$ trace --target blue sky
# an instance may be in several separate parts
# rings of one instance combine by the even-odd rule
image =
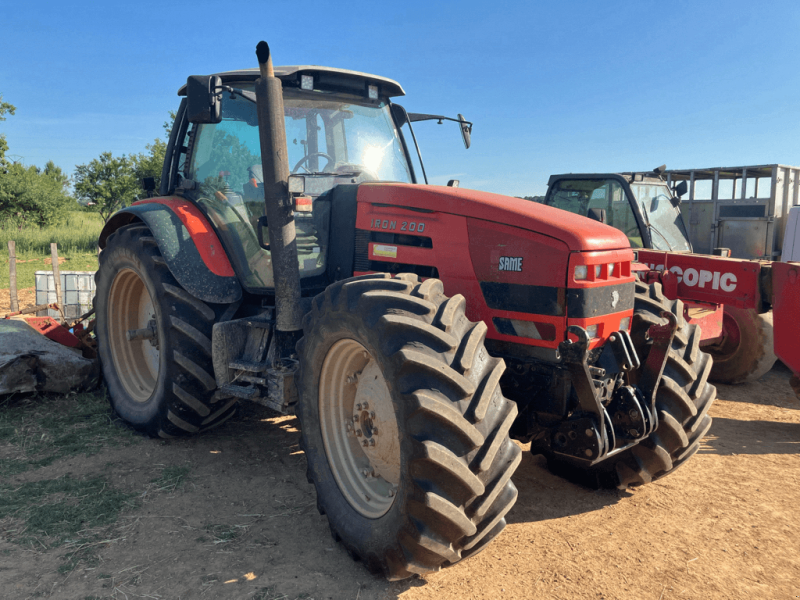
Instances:
[[[260,39],[269,41],[277,64],[319,64],[385,75],[400,82],[408,94],[401,102],[409,111],[464,115],[475,123],[472,149],[464,150],[455,124],[420,123],[416,128],[431,183],[460,178],[462,186],[520,196],[544,193],[549,174],[565,172],[647,170],[665,163],[673,168],[800,162],[800,2],[683,1],[503,2],[170,2],[38,2],[3,10],[0,25],[0,92],[18,111],[1,124],[14,159],[41,166],[51,159],[68,172],[108,150],[116,154],[142,152],[146,144],[163,135],[162,124],[178,104],[177,90],[188,75],[257,66],[253,48]]]

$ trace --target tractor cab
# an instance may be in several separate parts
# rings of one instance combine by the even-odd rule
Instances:
[[[692,248],[680,210],[679,190],[671,190],[655,170],[651,173],[593,174],[564,174],[551,176],[548,183],[548,191],[542,203],[570,212],[598,220],[624,232],[633,248],[647,248],[677,252],[691,252]]]
[[[393,104],[391,99],[405,94],[400,85],[391,79],[357,72],[316,66],[275,67],[275,74],[282,82],[286,147],[293,198],[302,197],[295,213],[300,276],[305,290],[321,289],[336,278],[337,260],[328,261],[330,224],[353,227],[356,184],[373,181],[417,183],[418,179],[402,130],[411,130],[411,121],[424,120],[431,115],[410,115],[399,105]],[[268,293],[275,286],[264,200],[264,182],[254,84],[260,71],[253,69],[190,78],[177,94],[185,97],[178,112],[170,142],[171,159],[166,160],[160,192],[162,196],[177,194],[193,202],[213,224],[241,284],[255,294]],[[425,171],[418,153],[418,165]]]

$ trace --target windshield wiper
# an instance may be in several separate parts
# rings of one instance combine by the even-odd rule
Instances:
[[[299,173],[304,176],[318,176],[341,177],[347,177],[358,176],[362,174],[363,170],[353,170],[349,171],[338,171],[334,172],[326,171],[322,171]]]
[[[241,97],[254,103],[256,103],[256,96],[254,92],[247,91],[236,88],[233,88],[225,85],[221,85],[218,89],[228,92],[233,96],[237,95]]]
[[[669,249],[669,251],[673,251],[674,250],[671,245],[668,239],[657,229],[648,221],[647,225],[649,230],[658,233],[661,238],[665,241]]]
[[[673,251],[673,249],[667,238],[658,230],[652,225],[648,213],[643,200],[641,203],[641,212],[644,219],[649,232],[654,231],[665,241],[669,249],[669,251]]]
[[[309,172],[299,173],[300,175],[307,176],[317,176],[340,177],[348,177],[361,175],[362,171],[358,170],[353,171],[331,172],[323,171]]]

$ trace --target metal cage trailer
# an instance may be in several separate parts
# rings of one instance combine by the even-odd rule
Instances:
[[[800,204],[800,168],[779,164],[768,165],[674,170],[667,170],[664,174],[670,187],[681,181],[688,182],[688,195],[682,199],[681,208],[694,252],[713,255],[715,248],[728,248],[732,257],[749,259],[780,260],[790,208]]]

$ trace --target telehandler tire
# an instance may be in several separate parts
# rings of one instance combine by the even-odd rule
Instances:
[[[716,396],[716,387],[707,383],[714,359],[699,348],[700,330],[697,325],[688,325],[683,317],[683,302],[670,300],[663,295],[660,282],[650,285],[637,281],[631,337],[642,365],[646,362],[652,342],[646,339],[646,333],[652,324],[663,324],[662,311],[672,312],[678,318],[678,325],[656,395],[656,407],[658,414],[658,426],[652,434],[638,444],[591,467],[585,468],[568,465],[552,455],[548,455],[548,463],[551,470],[574,481],[599,487],[614,487],[625,489],[649,483],[670,474],[698,451],[701,441],[713,423],[708,411]]]
[[[131,426],[154,437],[168,438],[200,432],[221,424],[234,414],[236,400],[215,396],[216,385],[211,356],[211,329],[224,307],[213,307],[188,294],[172,276],[149,229],[142,223],[122,227],[111,235],[99,258],[100,266],[96,276],[96,326],[99,356],[112,407]],[[127,337],[131,332],[138,332],[130,342]]]
[[[774,350],[774,341],[772,311],[760,315],[753,309],[743,309],[731,306],[724,306],[723,325],[724,339],[718,344],[704,348],[715,360],[710,376],[710,380],[718,383],[735,384],[756,381],[768,372],[777,360]]]
[[[797,374],[793,374],[790,380],[790,385],[792,388],[798,399],[800,399],[800,378]]]
[[[510,479],[521,459],[521,449],[509,439],[509,429],[517,414],[517,405],[503,397],[498,384],[505,362],[489,355],[483,346],[486,324],[469,322],[464,313],[464,296],[445,297],[441,281],[432,278],[420,283],[416,275],[369,275],[336,282],[315,298],[303,324],[304,337],[297,344],[300,363],[297,413],[301,423],[301,442],[308,461],[307,479],[316,486],[318,510],[327,517],[333,535],[355,559],[363,561],[369,570],[395,580],[432,572],[479,552],[505,528],[505,516],[516,500],[517,491]]]

